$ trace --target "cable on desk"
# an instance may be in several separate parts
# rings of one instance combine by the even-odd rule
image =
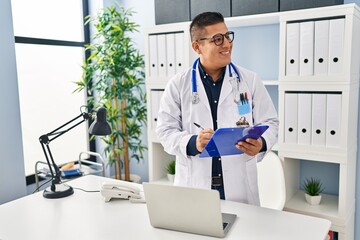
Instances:
[[[100,190],[86,190],[81,188],[71,187],[74,189],[80,190],[85,192],[90,193],[100,192]],[[69,186],[70,185],[64,184],[65,186]]]
[[[50,179],[44,183],[39,186],[39,187],[34,190],[32,194],[35,194],[33,193],[38,192],[41,187],[48,183],[52,180],[52,178]]]

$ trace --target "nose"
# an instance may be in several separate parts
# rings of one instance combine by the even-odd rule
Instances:
[[[224,40],[222,46],[232,46],[233,42],[229,42],[231,41],[225,37],[224,36]]]

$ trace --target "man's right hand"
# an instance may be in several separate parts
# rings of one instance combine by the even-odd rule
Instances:
[[[208,129],[201,130],[198,135],[196,141],[196,147],[199,152],[202,152],[206,145],[208,143],[214,132],[212,129],[208,128]]]

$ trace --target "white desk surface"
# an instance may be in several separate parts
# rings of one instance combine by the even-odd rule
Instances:
[[[145,204],[137,203],[132,203],[126,200],[115,199],[105,203],[99,192],[90,193],[75,189],[74,195],[60,199],[45,199],[40,192],[0,205],[0,240],[20,240],[29,239],[36,240],[49,239],[56,240],[73,239],[100,240],[125,239],[129,240],[152,239],[160,240],[165,239],[217,239],[215,238],[154,228],[150,225]],[[289,240],[323,240],[330,228],[330,221],[318,218],[287,212],[274,210],[228,201],[222,201],[222,211],[237,214],[237,219],[225,239]],[[68,182],[69,185],[87,190],[99,190],[102,182],[115,180],[92,175],[88,175]]]

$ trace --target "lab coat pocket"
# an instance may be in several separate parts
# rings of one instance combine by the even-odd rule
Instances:
[[[174,182],[175,185],[181,185],[185,186],[190,184],[189,183],[191,182],[191,162],[190,164],[191,158],[186,158],[176,157],[176,166],[175,173],[176,171]]]
[[[238,106],[238,111],[240,115],[244,115],[250,113],[251,109],[250,108],[250,104],[248,103],[244,103],[246,104],[240,104],[236,105]]]

